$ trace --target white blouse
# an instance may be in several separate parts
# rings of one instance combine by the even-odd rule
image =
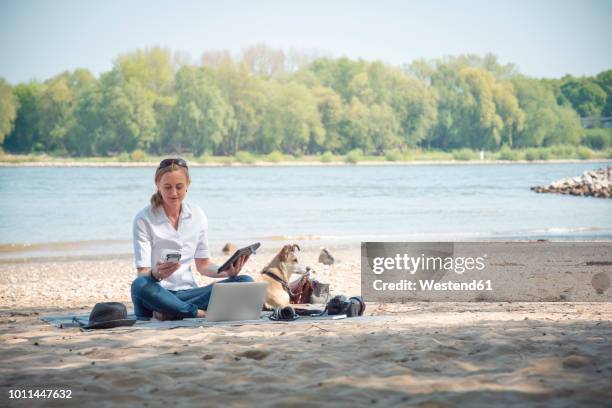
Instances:
[[[135,217],[133,225],[133,242],[136,268],[151,267],[155,272],[157,260],[161,259],[161,253],[165,250],[175,250],[181,253],[180,265],[179,269],[166,279],[159,283],[168,290],[175,290],[189,289],[197,287],[191,268],[193,258],[210,258],[208,243],[208,223],[206,215],[198,205],[183,202],[177,230],[175,230],[161,206],[155,210],[149,205],[141,210]]]

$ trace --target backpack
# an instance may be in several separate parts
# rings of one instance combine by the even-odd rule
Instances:
[[[310,303],[310,298],[312,294],[313,290],[313,285],[308,273],[299,279],[294,281],[289,284],[290,294],[290,304],[303,304]]]
[[[324,304],[328,301],[330,293],[329,292],[329,284],[322,283],[317,280],[310,278],[309,274],[305,274],[299,279],[294,281],[289,284],[290,292],[290,304]]]

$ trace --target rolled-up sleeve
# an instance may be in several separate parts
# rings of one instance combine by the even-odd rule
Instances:
[[[198,240],[195,253],[193,258],[210,258],[210,255],[208,241],[208,223],[207,218],[203,211],[199,210],[199,216],[201,217],[200,224],[200,228],[198,236]]]
[[[145,219],[138,217],[136,217],[133,224],[133,242],[135,262],[136,268],[151,267],[151,237],[149,229],[147,227]]]

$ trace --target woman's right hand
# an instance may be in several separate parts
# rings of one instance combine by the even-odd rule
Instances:
[[[154,273],[154,277],[157,279],[162,280],[166,279],[174,273],[180,267],[180,263],[176,262],[162,262],[158,260],[156,266],[156,270]]]

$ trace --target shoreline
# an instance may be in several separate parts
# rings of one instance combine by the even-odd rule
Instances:
[[[503,165],[526,164],[567,164],[590,163],[612,163],[612,159],[565,159],[543,160],[512,160],[430,160],[398,161],[364,161],[356,163],[334,162],[325,163],[321,162],[300,161],[268,162],[261,161],[253,163],[189,163],[191,168],[200,167],[204,168],[215,167],[234,167],[239,168],[262,167],[343,167],[366,166],[427,166],[442,165],[446,166],[459,165]],[[124,168],[157,167],[158,163],[154,162],[87,162],[71,161],[63,162],[51,161],[47,162],[45,161],[35,162],[22,162],[18,163],[4,162],[0,162],[0,167],[99,167]]]
[[[34,263],[94,261],[101,261],[110,259],[121,260],[133,260],[133,253],[127,249],[123,250],[118,248],[108,251],[92,250],[98,242],[114,242],[126,247],[131,246],[131,240],[92,240],[90,241],[66,241],[26,244],[18,243],[0,244],[0,262],[9,265],[22,265]],[[257,239],[266,246],[257,252],[266,255],[273,254],[282,243],[297,243],[304,251],[319,251],[324,248],[333,251],[357,250],[363,240],[337,241],[315,238],[308,240],[287,237],[286,239],[272,240]],[[568,235],[505,237],[489,237],[477,239],[455,240],[457,242],[538,242],[542,241],[555,242],[612,242],[612,236],[608,234],[599,236],[590,235],[584,236]],[[224,240],[213,243],[212,254],[221,258],[225,256],[221,250]],[[424,242],[439,242],[439,240]]]

